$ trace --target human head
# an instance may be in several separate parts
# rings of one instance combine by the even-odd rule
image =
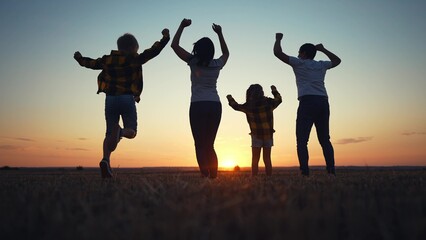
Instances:
[[[316,50],[317,52],[315,45],[310,43],[306,43],[302,45],[299,50],[299,58],[308,59],[314,59],[314,58],[316,54]]]
[[[206,37],[203,37],[195,43],[194,42],[194,47],[192,53],[199,61],[197,64],[200,66],[207,66],[213,59],[215,51],[214,45],[210,38]]]
[[[125,34],[118,38],[117,43],[118,50],[121,51],[128,53],[135,53],[138,51],[139,47],[138,42],[135,37],[131,34],[129,33],[125,33]]]
[[[246,102],[253,101],[253,100],[257,100],[264,96],[264,92],[262,86],[258,84],[253,84],[247,89],[246,94]]]

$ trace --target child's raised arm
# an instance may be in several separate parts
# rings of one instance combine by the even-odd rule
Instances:
[[[77,62],[81,57],[82,59],[82,56],[80,52],[78,51],[77,50],[74,54],[74,58]]]
[[[281,95],[278,91],[276,87],[273,84],[271,87],[271,91],[274,97],[273,102],[273,104],[274,108],[275,108],[282,103],[282,99]]]
[[[192,56],[192,55],[180,46],[179,44],[182,33],[185,27],[187,27],[191,25],[192,21],[189,19],[183,19],[180,24],[176,33],[172,41],[171,46],[172,48],[179,58],[188,63],[190,60]]]
[[[79,64],[81,66],[92,69],[97,70],[103,69],[103,63],[102,58],[94,59],[89,58],[87,57],[83,57],[79,51],[76,51],[74,54],[74,58]]]
[[[243,106],[237,103],[233,97],[232,98],[232,94],[231,96],[230,94],[226,96],[228,100],[228,103],[234,110],[239,111],[243,111]]]
[[[229,103],[234,102],[235,102],[235,99],[231,96],[233,95],[229,94],[226,96]]]
[[[162,30],[162,34],[163,36],[161,40],[154,43],[151,48],[144,50],[144,52],[139,55],[139,59],[142,65],[143,64],[147,62],[151,59],[159,55],[162,50],[168,42],[170,39],[169,32],[170,31],[166,28]]]

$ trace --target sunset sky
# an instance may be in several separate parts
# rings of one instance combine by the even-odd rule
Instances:
[[[250,166],[251,158],[249,128],[244,115],[231,109],[227,104],[226,95],[231,93],[238,102],[244,103],[246,89],[250,84],[259,83],[270,97],[270,85],[275,85],[283,97],[283,103],[274,111],[275,131],[272,158],[273,166],[298,166],[296,151],[295,122],[298,103],[295,78],[291,68],[278,60],[272,52],[276,32],[283,32],[283,51],[296,57],[300,45],[306,42],[321,43],[342,59],[341,65],[327,72],[326,82],[331,108],[331,139],[334,145],[337,166],[359,165],[363,166],[426,165],[426,20],[424,0],[400,1],[396,0],[354,1],[327,0],[321,1],[251,1],[152,0],[126,1],[41,0],[37,1],[0,1],[0,166],[34,167],[55,166],[98,166],[102,152],[101,145],[105,133],[104,104],[105,94],[96,95],[98,71],[80,67],[73,58],[74,51],[80,51],[83,56],[98,58],[116,48],[116,39],[124,33],[133,33],[138,40],[141,52],[160,39],[162,28],[169,28],[172,38],[182,18],[192,18],[192,25],[183,32],[181,44],[186,50],[192,50],[192,44],[201,37],[210,37],[216,45],[216,57],[220,56],[219,42],[211,27],[212,23],[221,24],[230,52],[230,57],[218,80],[218,89],[223,105],[222,119],[215,146],[221,166],[231,165]],[[190,87],[190,68],[174,54],[169,43],[158,57],[144,65],[144,88],[140,102],[137,106],[139,122],[138,135],[134,140],[124,139],[111,157],[112,167],[181,166],[197,166],[189,121]],[[309,143],[310,165],[325,165],[321,149],[313,129]],[[318,52],[316,60],[328,60],[324,54]]]

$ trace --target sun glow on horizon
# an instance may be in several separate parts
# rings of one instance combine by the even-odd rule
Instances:
[[[235,159],[229,158],[227,158],[221,161],[219,161],[219,168],[223,169],[224,170],[233,170],[235,166],[239,165],[238,164]]]
[[[237,1],[216,1],[207,8],[188,1],[138,1],[129,5],[104,0],[101,9],[95,2],[58,0],[53,4],[49,1],[1,1],[0,13],[2,29],[9,34],[0,37],[0,46],[11,46],[2,49],[3,58],[0,67],[0,166],[21,167],[98,167],[103,155],[102,148],[106,129],[105,118],[105,94],[96,94],[99,71],[82,68],[72,57],[75,50],[90,58],[100,57],[116,48],[116,39],[125,32],[130,32],[138,39],[141,53],[161,38],[161,29],[168,28],[173,38],[183,17],[191,17],[194,23],[182,35],[181,47],[191,50],[193,42],[204,36],[211,38],[217,51],[214,57],[220,57],[220,41],[210,26],[215,20],[214,12],[221,12],[218,22],[223,28],[225,39],[232,54],[218,79],[217,89],[222,105],[221,121],[214,144],[219,170],[231,172],[237,166],[246,171],[252,167],[252,154],[250,130],[245,114],[234,110],[228,104],[226,96],[231,93],[240,104],[245,101],[247,87],[255,83],[262,85],[266,97],[272,97],[269,86],[275,85],[283,98],[283,103],[274,110],[274,145],[271,152],[272,167],[298,167],[296,128],[297,110],[299,104],[297,86],[292,68],[275,57],[272,51],[276,32],[284,32],[283,50],[286,54],[296,56],[301,44],[306,41],[316,43],[323,42],[326,47],[342,59],[342,64],[326,73],[325,81],[330,104],[330,134],[334,149],[336,166],[426,166],[426,93],[424,58],[426,48],[419,48],[426,40],[426,31],[417,31],[426,27],[425,0],[409,4],[402,1],[375,1],[366,8],[357,1],[348,1],[345,5],[329,3],[323,13],[322,23],[329,27],[319,30],[307,23],[317,20],[318,7],[306,9],[304,23],[297,24],[298,15],[305,5],[303,1],[272,1],[269,5],[257,0],[245,4],[244,13],[234,12],[242,5]],[[117,148],[111,155],[111,168],[171,167],[198,167],[189,114],[191,98],[190,68],[173,51],[170,40],[160,54],[146,64],[143,71],[144,87],[141,100],[137,105],[138,133],[134,139],[122,139]],[[325,166],[324,155],[313,126],[308,146],[311,166]],[[102,19],[106,15],[112,24],[100,24],[92,19]],[[324,53],[319,52],[314,59],[330,60]],[[264,167],[262,151],[257,166]],[[253,23],[250,29],[243,28],[245,22]],[[391,53],[384,41],[395,47]],[[246,54],[248,47],[256,62]],[[128,14],[116,14],[118,8]],[[262,20],[253,22],[253,15]],[[34,25],[43,30],[34,32]],[[139,9],[147,9],[142,16]],[[342,34],[336,34],[336,29],[342,30]],[[364,15],[356,14],[361,8]],[[79,10],[79,18],[73,15]],[[359,54],[360,48],[367,54]],[[126,21],[125,28],[120,23]],[[284,7],[286,14],[281,14]]]

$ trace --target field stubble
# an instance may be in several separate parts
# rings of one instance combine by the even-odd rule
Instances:
[[[322,171],[313,171],[312,178],[301,177],[296,169],[276,169],[272,177],[260,176],[253,178],[248,171],[234,172],[221,172],[216,180],[202,179],[196,171],[147,171],[143,169],[119,169],[114,180],[103,180],[96,169],[82,170],[17,170],[0,172],[0,231],[2,239],[426,239],[426,209],[425,170],[421,168],[407,170],[394,168],[376,169],[348,169],[340,169],[337,178],[330,178]]]

